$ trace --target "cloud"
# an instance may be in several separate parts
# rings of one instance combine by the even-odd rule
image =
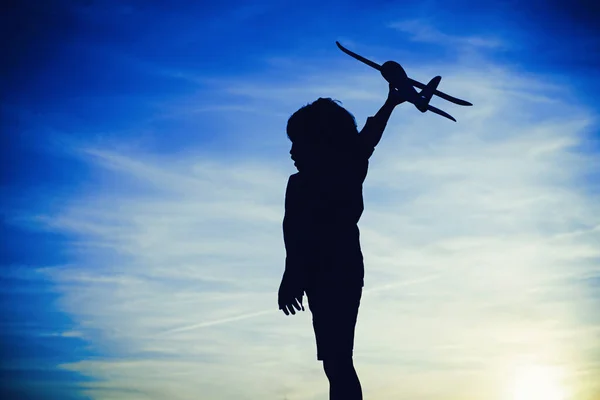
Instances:
[[[449,46],[472,47],[482,49],[490,49],[501,50],[507,47],[507,43],[499,38],[491,36],[478,36],[474,35],[470,36],[452,35],[441,31],[431,26],[427,21],[419,19],[409,19],[389,24],[389,27],[409,35],[411,41],[423,43],[430,43],[437,44],[441,46]]]
[[[578,387],[592,387],[594,381],[584,373],[599,373],[596,359],[598,323],[580,310],[591,309],[600,301],[595,293],[586,290],[580,278],[599,276],[600,203],[581,187],[581,176],[600,167],[594,157],[575,150],[597,118],[587,108],[556,95],[568,91],[532,76],[520,76],[506,67],[466,65],[434,67],[446,71],[444,90],[475,103],[470,109],[434,101],[459,119],[456,124],[405,105],[396,110],[373,157],[365,187],[366,210],[360,224],[366,267],[366,285],[357,328],[355,359],[367,398],[417,397],[422,398],[476,399],[509,385],[504,372],[525,361],[562,367]],[[105,178],[65,203],[58,213],[37,216],[40,225],[73,237],[73,263],[43,270],[62,294],[59,306],[77,322],[72,331],[106,355],[61,366],[96,379],[81,385],[92,398],[154,399],[229,398],[323,398],[328,388],[316,356],[309,312],[287,318],[277,310],[276,295],[283,268],[284,253],[281,226],[285,185],[291,170],[285,134],[259,126],[246,126],[246,130],[274,140],[271,156],[231,153],[224,159],[207,152],[163,155],[88,146],[76,151]],[[374,95],[377,75],[317,75],[286,84],[263,82],[241,86],[230,80],[220,82],[230,96],[246,96],[249,103],[261,102],[263,107],[291,111],[322,92],[341,99],[360,121],[374,113],[386,94]],[[419,40],[433,40],[439,32],[418,33]]]

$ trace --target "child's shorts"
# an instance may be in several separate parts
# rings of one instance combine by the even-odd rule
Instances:
[[[362,293],[362,286],[341,292],[337,291],[313,290],[307,292],[309,308],[311,312],[317,347],[317,360],[333,357],[352,357],[353,353],[354,335],[360,301]]]

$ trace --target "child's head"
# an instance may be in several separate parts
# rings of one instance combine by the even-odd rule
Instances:
[[[353,115],[341,106],[339,102],[330,98],[319,98],[319,99],[301,108],[290,117],[287,124],[287,135],[292,143],[291,155],[298,169],[307,166],[319,166],[337,164],[354,146],[358,137],[357,125]]]

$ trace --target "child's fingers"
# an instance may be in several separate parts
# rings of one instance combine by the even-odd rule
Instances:
[[[302,295],[296,296],[290,295],[289,293],[286,295],[282,293],[279,302],[279,308],[287,315],[291,314],[295,316],[296,310],[301,311],[299,310],[305,311],[305,310],[302,304]]]
[[[289,315],[290,311],[289,310],[294,308],[292,306],[291,308],[290,302],[285,300],[280,300],[279,305],[279,309],[283,311],[286,314],[284,315]]]
[[[300,310],[304,311],[304,307],[303,307],[301,302],[301,298],[300,297],[300,302],[298,298],[295,298],[293,304],[296,308],[296,309],[300,311]]]

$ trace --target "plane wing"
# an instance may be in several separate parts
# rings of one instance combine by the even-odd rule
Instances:
[[[354,58],[368,65],[377,70],[381,71],[381,67],[380,65],[357,54],[349,50],[344,47],[336,40],[336,44],[340,50]],[[433,94],[441,98],[451,102],[458,105],[468,106],[472,106],[472,103],[465,101],[449,95],[438,90],[435,90]],[[408,78],[409,82],[414,86],[420,89],[424,89],[426,85],[410,78]]]
[[[336,40],[336,45],[345,53],[358,60],[380,71],[381,71],[381,67],[380,65],[365,58],[349,50],[344,47],[337,41]]]
[[[456,122],[456,121],[457,120],[447,113],[433,106],[429,105],[428,106],[428,111],[430,111],[442,116],[443,116]]]

